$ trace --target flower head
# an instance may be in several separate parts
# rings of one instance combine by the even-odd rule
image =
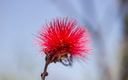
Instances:
[[[88,30],[85,26],[80,26],[78,25],[76,20],[72,19],[73,18],[68,19],[68,17],[66,18],[62,18],[64,19],[58,18],[54,19],[51,21],[50,21],[45,25],[42,26],[44,27],[40,29],[37,33],[36,37],[39,38],[36,42],[40,47],[42,52],[43,51],[47,56],[45,57],[51,57],[51,61],[58,62],[56,61],[60,61],[61,62],[64,58],[66,62],[66,60],[70,59],[69,58],[71,59],[80,60],[88,59],[87,55],[90,55],[92,52],[91,45],[90,47],[91,41],[91,40]]]

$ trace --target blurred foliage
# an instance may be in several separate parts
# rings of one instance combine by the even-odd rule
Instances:
[[[128,34],[128,13],[127,13],[125,19],[125,23],[127,32]]]
[[[125,26],[123,27],[125,28],[124,35],[124,47],[122,51],[123,54],[121,64],[121,69],[120,76],[121,76],[120,80],[128,80],[128,10],[126,10],[126,11],[124,15],[124,21],[123,19],[124,23]],[[127,8],[128,4],[128,0],[122,0],[120,1],[124,4],[120,5],[125,9],[127,9]]]
[[[126,3],[128,0],[122,0],[122,3]]]
[[[124,4],[127,3],[128,0],[122,0],[120,1]]]

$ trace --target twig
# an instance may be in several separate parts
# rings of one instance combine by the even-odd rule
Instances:
[[[50,60],[47,59],[45,65],[44,71],[45,72],[41,73],[41,76],[42,80],[45,80],[45,77],[49,74],[47,72],[47,68],[50,63]]]

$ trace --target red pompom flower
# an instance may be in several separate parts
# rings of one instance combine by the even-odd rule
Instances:
[[[89,58],[86,56],[89,55],[92,53],[91,44],[91,40],[90,35],[87,28],[84,26],[82,26],[78,25],[76,20],[72,19],[73,18],[68,19],[68,17],[66,18],[58,18],[54,19],[51,21],[50,21],[45,25],[43,25],[43,28],[42,28],[38,31],[36,37],[39,39],[35,41],[37,42],[36,43],[40,46],[42,53],[45,53],[46,55],[46,59],[50,59],[52,63],[53,62],[62,62],[62,60],[70,62],[71,61],[72,63],[72,59],[79,60],[77,61],[82,60],[82,61]]]

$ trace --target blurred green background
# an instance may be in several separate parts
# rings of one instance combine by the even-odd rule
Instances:
[[[43,70],[45,62],[45,55],[36,55],[38,52],[38,47],[34,45],[33,40],[32,42],[34,36],[31,34],[36,34],[36,30],[37,32],[42,26],[47,21],[57,17],[72,17],[76,19],[80,24],[84,25],[88,28],[90,33],[93,40],[93,44],[94,54],[88,57],[92,60],[87,60],[87,62],[83,63],[74,62],[73,67],[67,67],[59,63],[54,64],[54,63],[50,64],[48,68],[48,72],[49,74],[46,80],[128,80],[128,0],[0,0],[0,80],[41,80],[40,74]]]

